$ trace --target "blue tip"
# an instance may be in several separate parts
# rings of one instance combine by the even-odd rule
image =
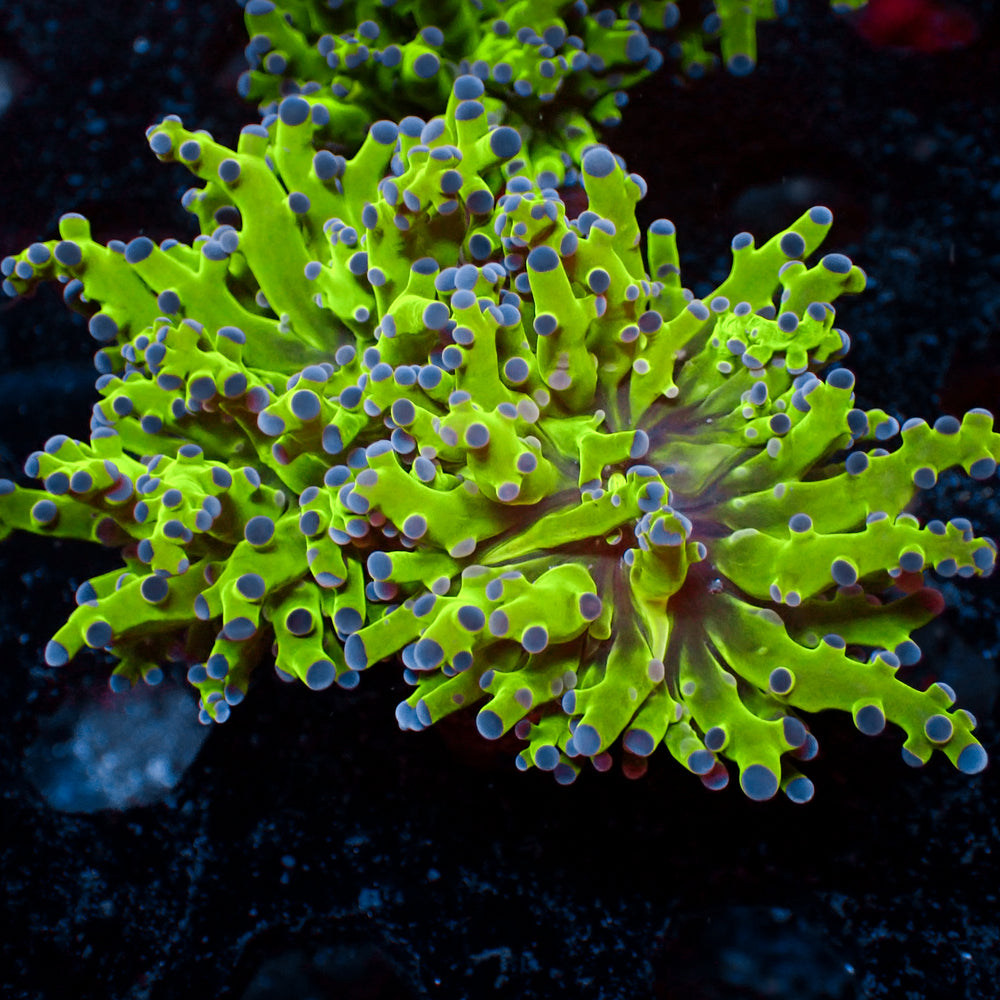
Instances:
[[[502,126],[490,132],[490,146],[493,153],[501,159],[510,159],[520,151],[522,143],[519,133],[513,128],[506,126]]]
[[[588,151],[584,156],[582,165],[585,174],[597,178],[606,177],[614,171],[617,165],[614,155],[606,147],[598,147]]]
[[[569,764],[561,763],[554,769],[553,774],[558,784],[566,786],[572,784],[576,779],[577,773]]]
[[[309,103],[301,97],[291,96],[284,99],[279,106],[278,113],[283,124],[294,126],[302,124],[309,118],[311,109]]]
[[[396,720],[401,730],[412,730],[417,731],[423,728],[416,716],[415,710],[404,701],[398,704],[395,711]]]
[[[340,608],[335,613],[333,618],[335,627],[343,634],[351,634],[356,632],[362,627],[363,621],[359,612],[353,608]]]
[[[573,737],[574,744],[579,754],[590,757],[598,753],[601,745],[601,736],[597,729],[589,724],[582,724],[577,727]]]
[[[370,574],[374,580],[381,581],[386,581],[391,577],[393,565],[391,557],[385,552],[377,551],[370,554],[367,561],[367,567]]]
[[[957,760],[956,765],[960,771],[968,775],[977,774],[985,768],[988,762],[988,757],[983,747],[978,744],[971,744],[962,750]]]
[[[416,705],[415,712],[417,718],[423,727],[428,727],[433,724],[433,720],[430,711],[423,699],[420,699]]]
[[[503,733],[503,722],[500,716],[495,712],[489,709],[484,709],[478,714],[476,722],[479,733],[485,738],[491,740],[498,739]]]
[[[112,628],[109,623],[99,620],[88,626],[85,635],[85,640],[88,646],[92,648],[101,648],[106,646],[111,643],[113,636]]]
[[[437,667],[442,661],[444,657],[444,651],[440,644],[433,639],[423,638],[416,643],[413,655],[418,670],[431,670]]]
[[[865,705],[857,711],[855,720],[857,728],[865,735],[874,736],[878,735],[884,730],[886,722],[884,713],[878,705]]]
[[[64,667],[69,661],[69,653],[64,645],[60,642],[56,642],[55,639],[51,639],[45,649],[45,661],[48,666],[53,667]]]
[[[533,249],[528,255],[527,260],[527,265],[532,271],[542,273],[550,272],[556,270],[560,264],[560,259],[556,251],[550,247],[543,245]]]
[[[638,756],[645,757],[651,754],[655,746],[653,738],[648,732],[638,729],[628,730],[623,739],[623,744],[626,750]]]
[[[691,753],[687,759],[687,764],[693,774],[702,775],[706,775],[714,769],[716,762],[716,757],[712,752],[706,749],[700,749]]]
[[[752,764],[741,772],[740,783],[745,794],[754,801],[766,801],[774,796],[778,788],[778,778],[769,768],[761,764]]]
[[[332,684],[336,676],[336,671],[333,663],[329,660],[324,658],[313,662],[306,671],[305,684],[312,690],[324,690]]]
[[[345,660],[348,666],[353,670],[360,670],[365,669],[368,665],[368,658],[366,649],[363,640],[356,634],[351,634],[346,641],[344,648]]]
[[[814,786],[811,780],[801,775],[789,782],[785,789],[786,796],[793,802],[799,804],[803,804],[810,801],[813,797],[814,793]]]
[[[148,237],[138,237],[130,242],[126,247],[124,256],[127,262],[131,264],[137,264],[149,257],[155,247],[153,243]]]

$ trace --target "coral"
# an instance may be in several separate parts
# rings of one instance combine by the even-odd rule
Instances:
[[[517,127],[525,144],[512,171],[521,167],[552,184],[574,179],[584,149],[597,141],[596,128],[618,124],[628,88],[658,69],[663,60],[633,16],[618,17],[610,7],[591,14],[585,3],[486,0],[475,5],[466,1],[386,3],[371,0],[322,6],[304,0],[249,0],[245,7],[248,70],[240,79],[240,94],[258,101],[262,114],[273,113],[282,97],[296,95],[329,112],[329,138],[346,151],[356,150],[371,123],[379,117],[436,114],[447,102],[456,76],[469,73],[484,82],[483,103],[491,123]],[[658,26],[663,14],[646,19]]]
[[[813,784],[796,769],[817,745],[798,713],[840,708],[868,735],[893,722],[905,730],[904,759],[922,765],[936,748],[969,774],[986,766],[971,717],[942,683],[919,692],[903,678],[922,654],[909,635],[942,608],[921,571],[963,578],[992,570],[996,547],[960,518],[920,525],[905,506],[951,465],[980,480],[994,475],[1000,444],[988,411],[900,425],[884,411],[858,409],[832,302],[865,287],[864,272],[836,252],[807,265],[833,223],[830,211],[817,206],[759,247],[748,233],[733,238],[731,275],[701,301],[682,286],[674,226],[659,219],[642,238],[634,213],[646,185],[604,146],[591,146],[581,161],[587,208],[571,220],[557,191],[524,171],[518,132],[489,122],[483,82],[469,74],[456,79],[443,116],[375,122],[351,159],[315,147],[328,119],[323,108],[294,95],[231,149],[170,116],[147,132],[159,160],[182,163],[203,183],[183,199],[203,230],[191,246],[174,240],[95,243],[82,216],[63,216],[59,241],[35,244],[2,264],[5,291],[22,296],[56,278],[101,345],[90,443],[54,437],[25,464],[43,490],[0,484],[0,529],[91,539],[120,548],[125,567],[81,585],[77,608],[45,649],[49,666],[64,664],[86,645],[120,658],[111,684],[124,688],[171,656],[189,661],[204,721],[225,721],[261,661],[313,688],[353,687],[373,665],[399,653],[412,694],[396,710],[401,727],[421,730],[457,710],[478,706],[478,730],[490,740],[512,732],[527,744],[515,759],[571,782],[585,758],[604,771],[618,742],[634,770],[661,743],[710,789],[725,786],[731,760],[749,797],[809,800]]]
[[[787,0],[715,0],[711,14],[694,21],[683,19],[678,5],[669,0],[645,0],[624,5],[626,14],[652,30],[668,29],[675,40],[666,48],[666,55],[677,64],[683,75],[695,79],[715,69],[719,61],[713,50],[718,45],[722,62],[732,75],[743,76],[752,73],[757,61],[757,24],[782,17],[789,7]],[[864,7],[868,0],[831,0],[831,7],[837,14],[846,14]]]
[[[597,130],[618,125],[630,89],[660,69],[665,59],[643,30],[666,43],[668,55],[683,75],[697,78],[714,68],[718,60],[711,50],[718,43],[726,69],[738,76],[751,72],[756,64],[756,24],[780,16],[784,6],[771,0],[717,0],[712,14],[692,24],[671,0],[623,3],[592,10],[584,0],[500,0],[390,3],[386,0],[360,0],[319,5],[307,0],[247,0],[244,15],[250,40],[245,51],[249,68],[240,78],[240,94],[257,102],[263,115],[274,113],[283,97],[297,95],[328,113],[326,140],[351,153],[358,147],[372,122],[383,116],[436,114],[448,99],[455,77],[469,73],[484,82],[482,100],[491,124],[515,126],[525,142],[518,159],[507,169],[537,177],[544,186],[575,182],[583,151],[598,140]],[[859,8],[865,0],[832,3],[841,12]]]

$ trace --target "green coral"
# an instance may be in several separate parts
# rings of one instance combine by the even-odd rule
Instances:
[[[482,81],[467,75],[457,79],[442,117],[376,123],[351,159],[317,148],[327,118],[302,97],[287,97],[267,124],[245,127],[235,151],[170,116],[147,133],[159,159],[184,164],[203,184],[184,198],[203,230],[194,242],[96,244],[82,216],[63,216],[59,239],[4,260],[5,290],[18,295],[57,278],[101,345],[91,442],[54,437],[25,464],[43,490],[0,484],[0,528],[95,540],[120,548],[124,567],[81,586],[77,608],[47,646],[46,662],[58,667],[87,645],[114,653],[116,689],[147,675],[169,654],[188,659],[204,721],[225,721],[262,660],[313,688],[352,687],[373,664],[398,654],[413,692],[396,711],[403,728],[422,729],[458,709],[477,707],[479,732],[493,740],[511,731],[526,744],[516,761],[571,781],[586,758],[603,771],[616,744],[634,761],[661,745],[710,788],[725,785],[731,760],[749,797],[810,799],[813,785],[797,769],[816,744],[798,713],[840,708],[870,735],[891,721],[905,730],[904,759],[924,764],[936,747],[970,774],[986,765],[971,719],[943,683],[919,692],[903,679],[921,653],[909,636],[942,606],[920,572],[966,577],[991,571],[996,547],[961,519],[920,525],[904,508],[953,464],[978,480],[994,475],[1000,444],[987,411],[899,425],[883,411],[858,409],[832,302],[864,288],[864,273],[839,253],[806,264],[829,232],[831,212],[815,207],[758,248],[748,233],[734,238],[731,275],[702,301],[682,287],[674,226],[659,219],[643,238],[634,216],[646,184],[603,146],[591,146],[581,162],[588,207],[572,220],[557,192],[524,173],[519,133],[490,123]]]
[[[630,89],[660,69],[664,60],[643,29],[668,43],[668,54],[682,74],[695,78],[714,68],[717,58],[711,50],[718,43],[726,68],[737,76],[751,72],[756,63],[756,23],[778,17],[782,5],[772,0],[717,0],[710,15],[692,23],[671,0],[623,3],[594,10],[583,0],[415,0],[408,2],[357,0],[320,5],[308,0],[249,0],[245,5],[248,69],[240,78],[240,94],[255,101],[267,121],[284,97],[298,95],[319,111],[320,140],[348,153],[359,146],[373,120],[435,113],[447,103],[455,78],[469,73],[485,84],[481,99],[491,124],[515,126],[525,141],[521,153],[506,169],[536,176],[543,185],[575,181],[583,152],[598,140],[598,130],[619,124]],[[837,11],[860,8],[864,0],[832,4]]]
[[[597,140],[596,128],[618,124],[628,89],[663,63],[636,19],[616,16],[611,7],[592,14],[584,4],[558,0],[506,2],[502,0],[388,3],[372,0],[321,7],[307,0],[250,0],[245,9],[250,43],[245,50],[250,68],[240,79],[241,95],[256,100],[265,116],[274,112],[283,97],[296,94],[328,116],[327,139],[342,149],[356,150],[374,119],[438,112],[448,101],[456,76],[471,73],[485,84],[481,100],[492,123],[517,127],[525,144],[511,171],[525,169],[534,176],[551,175],[553,184],[574,176],[584,149]]]
[[[675,62],[684,76],[698,78],[715,69],[719,61],[713,50],[719,48],[722,62],[730,73],[737,76],[747,75],[754,70],[757,60],[757,24],[782,17],[788,8],[787,0],[714,0],[711,13],[698,20],[682,18],[680,7],[671,0],[644,0],[624,6],[625,12],[650,29],[669,28],[674,39],[666,50],[667,56]],[[831,0],[830,8],[839,14],[846,14],[864,7],[868,0]]]

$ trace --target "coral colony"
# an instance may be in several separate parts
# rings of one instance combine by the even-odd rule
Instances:
[[[86,645],[117,656],[112,688],[156,680],[166,659],[186,660],[204,721],[225,722],[262,662],[314,689],[354,687],[376,663],[398,657],[412,692],[396,709],[400,727],[420,731],[460,708],[476,710],[479,733],[492,741],[511,731],[524,743],[515,763],[571,782],[586,761],[603,772],[617,753],[634,767],[661,744],[710,789],[726,786],[731,761],[749,798],[810,800],[814,786],[797,768],[818,750],[802,713],[843,709],[865,735],[900,726],[906,763],[923,765],[937,748],[970,775],[987,764],[970,716],[942,682],[920,692],[904,679],[922,653],[909,635],[942,609],[922,571],[966,578],[992,570],[996,547],[962,518],[921,524],[905,507],[952,465],[979,481],[995,475],[1000,446],[989,411],[905,423],[855,405],[846,334],[834,326],[834,300],[863,290],[865,274],[838,252],[811,260],[833,224],[829,210],[816,206],[759,246],[747,232],[733,238],[731,275],[701,301],[681,285],[674,227],[662,218],[641,234],[633,212],[647,185],[594,136],[586,114],[560,102],[560,83],[602,121],[620,106],[621,62],[649,72],[659,63],[632,11],[670,21],[672,5],[630,5],[623,18],[556,3],[434,5],[444,28],[422,22],[422,6],[346,4],[338,11],[250,0],[251,60],[275,73],[327,71],[326,84],[270,81],[264,68],[245,76],[244,93],[265,97],[263,122],[245,127],[234,150],[169,115],[146,133],[155,156],[185,166],[201,183],[184,197],[202,232],[194,241],[95,243],[83,216],[63,215],[59,240],[36,244],[1,265],[8,295],[29,295],[41,281],[62,281],[67,302],[89,317],[99,375],[89,443],[56,435],[24,465],[41,490],[0,483],[2,529],[92,540],[119,549],[124,567],[81,585],[75,610],[45,648],[46,663],[59,668]],[[400,87],[431,109],[422,117],[370,121]],[[587,206],[572,219],[556,185],[580,179]],[[524,125],[530,95],[551,112],[544,132]],[[408,43],[390,46],[374,19],[382,16]],[[752,44],[728,60],[752,66]]]

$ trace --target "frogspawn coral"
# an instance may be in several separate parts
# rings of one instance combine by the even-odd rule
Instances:
[[[47,663],[59,667],[86,644],[119,657],[112,686],[127,686],[169,656],[188,660],[204,721],[225,721],[262,660],[313,688],[354,687],[366,670],[398,653],[413,693],[396,710],[402,728],[421,730],[460,708],[478,708],[478,730],[492,740],[512,730],[526,745],[515,761],[571,782],[586,759],[604,771],[616,743],[635,761],[662,744],[710,789],[725,786],[731,760],[748,797],[808,800],[814,789],[797,765],[816,753],[816,741],[797,713],[840,708],[868,735],[893,722],[905,730],[905,761],[922,765],[937,747],[966,773],[982,770],[987,758],[946,684],[919,691],[902,678],[922,654],[909,635],[941,609],[938,593],[921,585],[924,568],[963,578],[992,570],[996,547],[960,518],[921,524],[904,508],[946,468],[957,464],[976,480],[994,475],[1000,444],[988,411],[900,425],[884,411],[856,408],[846,334],[834,327],[834,299],[864,288],[864,272],[836,252],[807,265],[833,223],[828,209],[817,206],[759,247],[748,233],[734,237],[731,275],[702,300],[681,286],[674,226],[657,220],[642,239],[634,211],[647,186],[604,146],[589,148],[581,163],[588,208],[570,220],[558,192],[518,173],[519,134],[487,121],[481,80],[460,76],[442,117],[376,123],[350,161],[318,146],[327,117],[298,96],[284,99],[277,114],[244,129],[235,151],[169,117],[147,133],[156,156],[185,164],[203,183],[184,198],[204,231],[193,243],[95,243],[82,216],[63,217],[61,239],[4,260],[5,289],[18,295],[57,277],[101,344],[91,442],[54,437],[25,464],[45,489],[0,488],[2,526],[118,545],[125,565],[78,588],[78,607],[46,648]]]
[[[281,99],[294,94],[331,115],[339,143],[356,146],[372,122],[382,114],[426,113],[446,105],[456,75],[474,75],[485,86],[480,98],[492,123],[516,127],[525,143],[519,155],[532,175],[550,174],[553,184],[575,175],[583,149],[597,141],[596,125],[604,128],[618,124],[631,87],[661,67],[663,59],[644,33],[639,17],[647,27],[661,28],[680,17],[674,5],[632,5],[618,14],[609,6],[592,12],[584,2],[507,0],[438,0],[433,4],[368,0],[318,5],[308,0],[250,0],[245,5],[245,19],[250,41],[245,51],[249,68],[239,79],[240,94],[257,100],[262,113],[275,112]]]
[[[711,71],[720,60],[711,50],[718,43],[724,65],[736,76],[749,74],[757,62],[756,24],[783,16],[785,7],[770,0],[717,0],[708,16],[704,10],[683,10],[671,0],[646,0],[593,7],[583,0],[437,0],[432,4],[392,0],[331,0],[323,6],[310,0],[240,0],[250,41],[245,50],[248,68],[239,79],[240,95],[257,101],[262,114],[274,113],[283,97],[295,95],[324,110],[336,127],[338,143],[354,149],[371,123],[382,114],[423,114],[444,106],[456,75],[469,74],[485,86],[480,98],[492,123],[516,127],[525,143],[518,157],[543,185],[575,181],[582,152],[597,141],[598,131],[619,124],[631,89],[662,69],[665,60],[644,29],[665,48],[670,65],[692,79]],[[833,0],[831,7],[841,14],[862,6],[865,0]],[[680,82],[677,78],[659,84],[669,88]]]

